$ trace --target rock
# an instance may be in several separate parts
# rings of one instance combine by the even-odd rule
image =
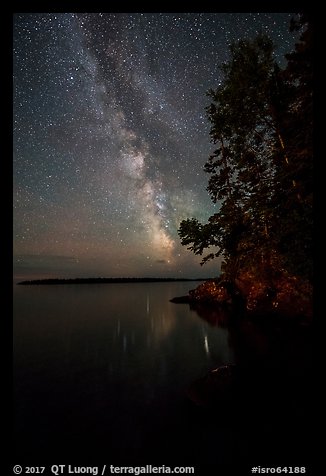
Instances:
[[[211,371],[203,377],[193,382],[189,387],[187,391],[187,395],[194,404],[201,406],[215,407],[220,403],[230,403],[235,395],[234,396],[234,391],[236,379],[236,365],[224,365],[226,366],[221,366]]]
[[[232,297],[228,289],[228,282],[211,280],[205,282],[201,284],[195,289],[190,291],[189,293],[193,301],[208,302],[212,303],[227,304],[232,304]]]
[[[284,271],[273,272],[262,274],[247,271],[242,273],[232,282],[223,276],[219,278],[206,281],[194,289],[189,291],[189,295],[173,298],[170,302],[179,303],[186,303],[196,307],[206,307],[217,310],[226,310],[236,319],[246,316],[280,316],[310,322],[312,317],[312,288],[311,284],[298,277],[289,275]]]

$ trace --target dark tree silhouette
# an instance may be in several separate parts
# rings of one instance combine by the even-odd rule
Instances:
[[[211,139],[216,147],[203,169],[210,174],[207,189],[213,202],[220,204],[219,212],[210,217],[207,224],[202,224],[195,218],[183,220],[178,231],[182,243],[196,254],[202,255],[205,249],[214,248],[202,259],[202,264],[216,256],[224,256],[223,271],[233,281],[242,270],[252,269],[266,277],[276,270],[285,270],[311,279],[312,191],[312,58],[311,30],[308,24],[293,53],[287,55],[288,65],[282,71],[273,57],[273,43],[267,36],[260,34],[253,41],[241,40],[231,46],[229,61],[221,66],[225,77],[218,88],[207,93],[213,102],[207,108],[208,119],[211,123]],[[293,27],[303,27],[306,20],[302,18]]]

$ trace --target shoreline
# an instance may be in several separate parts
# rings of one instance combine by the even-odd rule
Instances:
[[[149,283],[176,282],[197,282],[206,281],[213,278],[154,278],[148,277],[150,278],[67,278],[69,279],[61,278],[38,279],[36,280],[27,280],[16,283],[18,285],[46,285],[69,284],[106,284],[110,283],[114,284],[125,283]]]

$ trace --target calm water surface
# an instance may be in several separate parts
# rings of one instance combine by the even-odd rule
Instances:
[[[14,286],[14,341],[15,449],[17,455],[69,454],[68,448],[77,448],[78,454],[97,448],[99,452],[105,451],[113,458],[141,455],[153,445],[153,439],[165,432],[174,431],[172,423],[186,399],[186,390],[190,383],[217,366],[234,362],[234,355],[228,341],[228,330],[211,326],[187,306],[168,302],[173,297],[186,294],[199,283],[149,283],[35,286]]]

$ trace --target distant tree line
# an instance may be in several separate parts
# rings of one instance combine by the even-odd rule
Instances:
[[[96,278],[49,278],[33,280],[28,280],[17,283],[19,285],[44,285],[67,284],[94,284],[117,283],[144,283],[167,282],[200,281],[204,281],[204,278],[196,278],[192,279],[182,278],[154,278],[150,277],[146,278],[139,277],[139,278],[134,277],[110,278],[103,278],[100,277]]]

